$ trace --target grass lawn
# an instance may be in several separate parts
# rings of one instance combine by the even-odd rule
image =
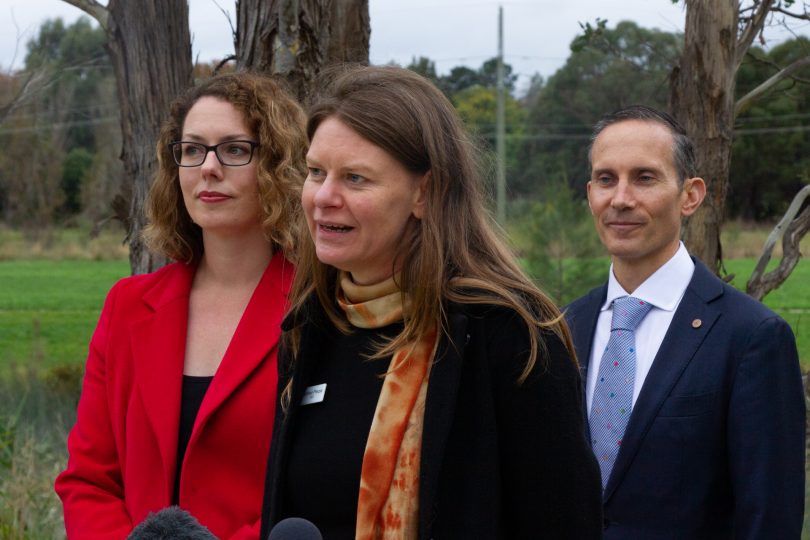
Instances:
[[[21,364],[33,361],[44,367],[85,362],[87,351],[87,345],[98,318],[106,293],[117,280],[130,273],[128,260],[101,261],[85,260],[37,260],[33,261],[0,261],[0,365]]]
[[[0,365],[25,363],[34,360],[44,367],[84,362],[86,355],[88,342],[96,323],[107,291],[120,278],[130,273],[127,260],[14,260],[0,262],[0,341]],[[786,283],[765,298],[765,303],[788,321],[796,334],[803,371],[810,371],[810,260],[805,259],[800,262]],[[753,258],[726,261],[726,271],[737,276],[731,284],[742,289],[756,262]]]

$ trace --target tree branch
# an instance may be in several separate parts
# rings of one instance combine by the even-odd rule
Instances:
[[[106,7],[95,0],[63,0],[63,1],[80,9],[95,19],[103,30],[107,33],[109,22],[109,11]]]
[[[746,286],[746,292],[753,297],[760,300],[771,291],[781,285],[787,278],[795,267],[801,257],[799,246],[801,240],[810,230],[810,205],[798,217],[794,218],[801,208],[804,202],[810,195],[810,184],[804,186],[794,198],[784,216],[770,234],[763,248],[763,252]],[[783,256],[777,268],[765,274],[766,269],[777,241],[783,236]]]
[[[810,20],[810,12],[805,11],[804,13],[794,13],[780,7],[776,7],[772,9],[773,12],[777,12],[786,16],[792,18],[800,20]]]
[[[735,70],[740,65],[757,34],[761,32],[768,15],[772,8],[775,0],[764,0],[756,7],[756,11],[752,13],[745,26],[738,37],[735,58]]]
[[[754,102],[772,89],[778,83],[805,67],[810,66],[810,55],[795,61],[781,70],[739,99],[735,105],[734,112],[735,117],[746,110]]]

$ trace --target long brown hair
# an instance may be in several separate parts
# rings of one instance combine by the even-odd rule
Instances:
[[[180,140],[184,122],[189,111],[201,97],[210,96],[225,100],[240,111],[259,145],[255,151],[254,159],[258,159],[257,178],[263,217],[263,230],[269,241],[289,257],[293,257],[297,233],[295,231],[300,204],[300,192],[306,173],[305,159],[307,144],[304,126],[306,118],[302,109],[278,82],[263,76],[242,72],[215,76],[188,90],[173,102],[168,118],[162,127],[156,148],[159,167],[148,196],[146,209],[149,222],[144,231],[144,238],[151,249],[179,261],[190,262],[199,260],[203,251],[201,228],[193,223],[186,209],[179,184],[178,171],[168,144]]]
[[[387,355],[402,346],[412,343],[439,324],[443,332],[447,330],[446,303],[501,305],[514,309],[525,322],[530,334],[531,350],[527,364],[519,379],[522,384],[540,357],[545,358],[544,343],[540,336],[541,330],[551,331],[561,338],[573,359],[574,351],[569,331],[557,307],[531,281],[521,269],[514,255],[499,234],[486,207],[475,149],[451,103],[426,79],[403,68],[354,66],[332,75],[323,93],[310,110],[307,131],[310,141],[321,123],[328,118],[336,118],[364,138],[385,150],[411,172],[426,175],[424,215],[420,221],[412,217],[406,228],[399,257],[392,267],[401,267],[398,286],[409,298],[409,308],[401,335],[379,347],[375,357]],[[304,317],[303,305],[314,293],[330,319],[338,328],[346,330],[346,322],[334,303],[338,269],[318,261],[312,240],[306,235],[300,241],[300,260],[290,299],[293,318]],[[297,353],[299,337],[293,329],[290,339],[293,351]]]

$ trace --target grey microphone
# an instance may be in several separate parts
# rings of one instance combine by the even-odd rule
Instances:
[[[188,512],[176,506],[171,506],[154,513],[150,513],[130,534],[126,540],[218,540],[216,536],[212,533]]]
[[[268,536],[268,540],[323,540],[321,533],[317,527],[311,522],[302,518],[292,517],[284,519],[273,527]]]

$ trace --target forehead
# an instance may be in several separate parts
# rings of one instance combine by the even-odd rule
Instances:
[[[674,168],[674,139],[668,127],[658,122],[641,120],[624,120],[608,126],[598,135],[593,144],[591,156],[592,166],[594,170],[601,168],[654,166],[661,168]]]
[[[183,123],[183,132],[203,130],[208,131],[220,131],[237,134],[248,134],[249,130],[242,112],[229,102],[221,98],[210,96],[203,96],[196,101],[188,111]]]

